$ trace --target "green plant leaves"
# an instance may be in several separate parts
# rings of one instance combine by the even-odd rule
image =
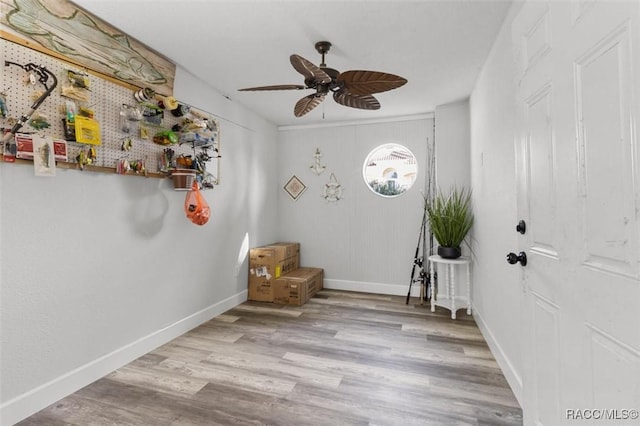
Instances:
[[[464,188],[458,189],[454,185],[447,196],[440,190],[437,191],[432,201],[425,200],[425,207],[427,211],[430,227],[432,232],[440,245],[444,247],[459,247],[462,243],[473,225],[473,215],[471,211],[471,191]]]

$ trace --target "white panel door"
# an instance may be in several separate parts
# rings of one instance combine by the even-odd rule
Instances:
[[[521,269],[526,302],[525,317],[523,389],[525,424],[538,425],[570,424],[583,416],[633,416],[640,407],[640,166],[636,131],[639,110],[640,66],[640,2],[575,1],[526,2],[512,23],[512,34],[517,73],[517,151],[518,213],[527,223],[527,231],[521,238],[521,250],[527,253],[529,263]]]

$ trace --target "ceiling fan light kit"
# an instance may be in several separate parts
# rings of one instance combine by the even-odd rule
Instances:
[[[300,99],[294,107],[294,116],[300,117],[308,113],[320,104],[331,91],[333,98],[337,103],[348,107],[369,110],[380,110],[380,103],[372,94],[388,91],[402,86],[407,83],[406,79],[396,75],[382,72],[362,70],[349,70],[341,73],[335,69],[327,67],[325,61],[325,56],[331,48],[331,43],[327,41],[320,41],[315,44],[316,49],[322,56],[322,63],[318,66],[296,54],[290,55],[290,61],[295,70],[304,76],[304,85],[289,84],[254,87],[239,89],[241,91],[301,90],[306,89],[313,89],[315,92]]]

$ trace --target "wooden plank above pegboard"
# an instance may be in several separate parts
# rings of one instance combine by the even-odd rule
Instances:
[[[68,65],[74,68],[80,69],[89,74],[111,82],[133,91],[142,87],[117,79],[110,75],[104,74],[94,70],[85,67],[84,65],[56,52],[45,48],[35,42],[31,42],[0,29],[0,38],[36,51],[55,58]]]
[[[15,0],[1,3],[0,26],[2,37],[74,64],[83,68],[93,70],[117,80],[141,87],[151,87],[158,93],[168,96],[172,95],[176,68],[175,64],[157,52],[126,34],[119,31],[109,24],[67,0]]]

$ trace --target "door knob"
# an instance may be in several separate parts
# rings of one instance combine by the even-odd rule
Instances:
[[[521,234],[525,234],[526,230],[526,224],[524,220],[520,220],[516,227],[516,231],[520,233]]]
[[[511,252],[506,257],[508,263],[513,265],[519,262],[522,266],[526,266],[527,264],[527,257],[525,252],[520,252],[517,256],[515,253]]]

